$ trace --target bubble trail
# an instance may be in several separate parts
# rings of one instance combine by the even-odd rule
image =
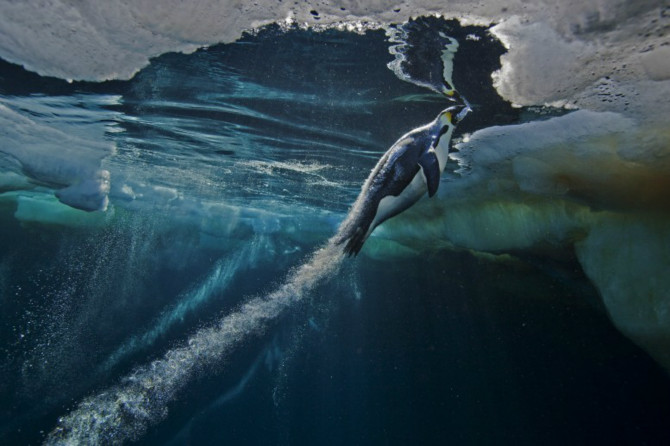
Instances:
[[[153,326],[143,334],[134,336],[112,353],[99,369],[100,373],[108,372],[123,359],[151,345],[177,323],[181,321],[186,315],[195,311],[210,300],[212,296],[223,293],[230,284],[237,273],[251,263],[258,255],[257,251],[262,244],[253,241],[246,247],[218,261],[213,269],[202,282],[179,298],[179,303],[169,311],[163,313]]]
[[[252,336],[262,334],[268,324],[306,296],[311,290],[337,270],[343,258],[341,250],[331,239],[329,243],[315,252],[309,260],[288,274],[283,284],[268,295],[256,297],[241,306],[238,311],[225,315],[215,325],[198,330],[183,346],[170,350],[161,358],[138,368],[122,379],[118,385],[86,398],[73,411],[59,419],[57,427],[46,438],[45,445],[118,444],[139,439],[149,427],[165,418],[168,412],[168,405],[199,371],[208,366],[216,365],[239,344]]]

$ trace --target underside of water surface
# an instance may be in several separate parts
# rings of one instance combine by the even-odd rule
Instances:
[[[4,444],[558,444],[665,444],[670,420],[670,162],[668,37],[669,9],[652,1],[500,5],[492,0],[481,5],[416,3],[277,5],[235,7],[204,3],[191,11],[176,2],[170,12],[154,11],[150,4],[113,2],[100,6],[54,2],[41,10],[24,4],[0,5],[0,360],[0,442]],[[345,257],[335,236],[376,162],[403,134],[433,121],[440,112],[460,100],[472,108],[450,136],[434,143],[451,151],[436,193],[377,227],[356,257]]]

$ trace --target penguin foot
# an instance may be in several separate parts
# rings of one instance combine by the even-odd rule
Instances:
[[[355,230],[350,232],[351,234],[350,236],[346,236],[340,237],[336,244],[341,244],[347,242],[343,250],[348,257],[355,256],[359,253],[363,245],[366,240],[366,231],[359,226]]]

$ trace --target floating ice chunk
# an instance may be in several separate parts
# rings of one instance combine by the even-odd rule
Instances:
[[[616,151],[631,140],[627,135],[638,131],[634,121],[616,113],[581,110],[544,121],[537,121],[518,125],[490,127],[476,132],[465,141],[456,145],[458,151],[450,156],[461,166],[462,177],[450,183],[448,187],[441,188],[439,193],[447,197],[468,196],[475,194],[508,193],[520,190],[530,193],[548,195],[564,195],[579,186],[576,182],[566,182],[568,178],[593,174],[593,163],[606,156],[616,156]],[[566,172],[571,172],[572,176],[566,176]]]
[[[108,204],[108,195],[110,187],[110,175],[108,171],[104,170],[97,171],[97,177],[85,179],[78,183],[71,185],[66,188],[56,191],[55,196],[62,202],[74,208],[89,211],[95,210],[106,211]]]
[[[170,202],[176,200],[180,197],[180,193],[174,188],[162,186],[153,186],[150,188],[151,192],[151,198],[161,202]]]
[[[532,157],[518,156],[512,160],[512,166],[514,177],[521,190],[526,192],[539,194],[554,195],[565,195],[569,190],[568,186],[561,182],[557,182],[553,180],[555,172],[554,166],[549,162]]]
[[[457,204],[442,200],[438,203],[425,200],[413,208],[413,212],[408,215],[391,220],[380,227],[378,237],[392,239],[418,250],[448,248],[454,247],[489,252],[500,252],[529,249],[544,243],[559,245],[570,242],[573,234],[582,232],[588,227],[590,216],[588,208],[560,200],[548,200],[531,203],[518,202],[511,200],[480,200]],[[390,245],[386,248],[399,253],[398,248]]]
[[[17,201],[17,209],[14,216],[17,220],[29,222],[77,227],[96,226],[105,224],[106,220],[106,213],[91,213],[76,209],[61,203],[52,196],[41,194],[33,194],[31,195],[18,195],[16,199]]]
[[[127,184],[123,184],[118,187],[112,187],[110,194],[114,199],[118,199],[129,202],[135,200],[137,196],[131,186]]]
[[[60,190],[57,195],[66,203],[78,209],[93,211],[106,209],[109,189],[109,172],[100,169],[102,160],[114,152],[114,144],[105,140],[104,112],[82,109],[71,104],[82,98],[52,98],[35,96],[23,98],[0,98],[0,153],[13,160],[17,170],[26,176],[26,181]]]

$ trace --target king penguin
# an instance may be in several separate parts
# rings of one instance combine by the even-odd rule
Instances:
[[[401,137],[380,159],[365,182],[359,195],[346,218],[340,226],[334,241],[338,244],[346,243],[343,251],[350,256],[358,254],[366,240],[375,228],[383,222],[409,208],[427,192],[430,197],[434,196],[438,188],[441,174],[447,162],[451,136],[457,124],[471,109],[466,105],[454,105],[442,111],[431,123],[415,129]]]

